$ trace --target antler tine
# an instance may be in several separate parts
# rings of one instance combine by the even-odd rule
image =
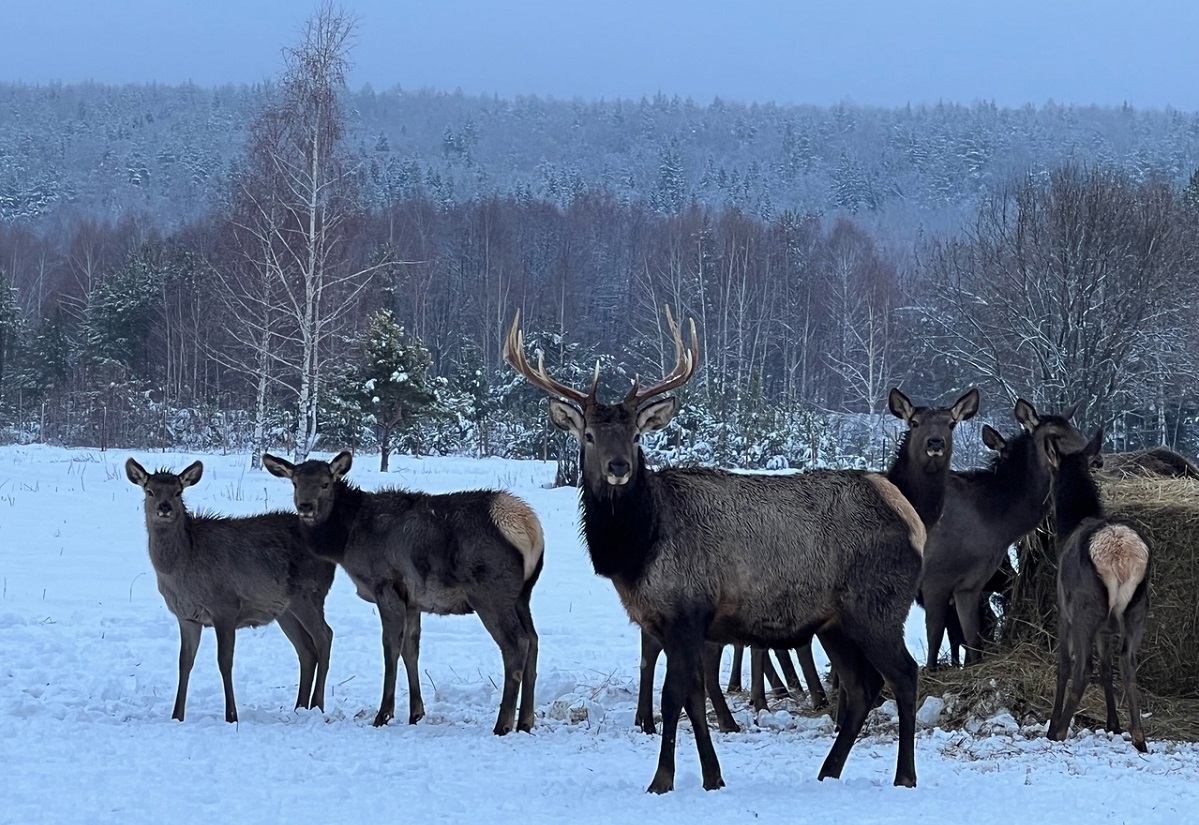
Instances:
[[[690,346],[684,347],[680,330],[673,317],[668,303],[664,309],[675,347],[676,364],[672,371],[660,381],[644,389],[638,389],[635,382],[626,400],[639,404],[651,398],[682,386],[692,377],[698,362],[698,344],[694,320],[690,318]]]
[[[513,323],[505,339],[503,351],[503,358],[511,367],[535,386],[551,394],[573,401],[583,406],[587,402],[589,395],[552,379],[545,370],[543,354],[539,354],[537,368],[533,369],[528,362],[525,352],[523,333],[519,328],[521,310],[517,309]],[[596,381],[593,381],[592,394],[594,394]]]

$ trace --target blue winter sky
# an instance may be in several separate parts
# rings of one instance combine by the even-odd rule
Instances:
[[[1011,106],[1056,102],[1199,110],[1199,4],[1191,0],[1089,0],[1008,0],[1001,2],[926,0],[822,0],[818,2],[747,0],[519,0],[499,3],[464,0],[348,0],[342,5],[359,19],[352,86],[428,88],[510,96],[527,93],[558,98],[637,98],[663,91],[707,103],[717,96],[730,100],[791,103],[891,105],[988,100]],[[194,82],[201,85],[252,82],[278,73],[281,46],[292,42],[314,3],[281,0],[0,0],[0,81]]]

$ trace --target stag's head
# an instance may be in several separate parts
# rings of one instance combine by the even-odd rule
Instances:
[[[667,306],[666,317],[675,346],[676,364],[673,370],[661,380],[643,389],[637,378],[623,400],[614,404],[601,403],[597,397],[599,370],[598,363],[588,392],[558,382],[546,373],[543,359],[539,354],[537,368],[532,367],[526,358],[519,309],[505,341],[504,357],[508,364],[535,386],[550,394],[549,415],[554,425],[576,437],[581,447],[581,467],[585,488],[593,493],[616,494],[636,479],[643,466],[639,442],[643,434],[664,428],[676,412],[676,398],[662,396],[686,383],[693,376],[698,360],[698,347],[694,321],[690,322],[690,343],[685,347],[679,329]]]
[[[128,458],[125,464],[126,473],[130,482],[142,488],[146,494],[145,505],[145,513],[148,525],[159,524],[172,524],[186,512],[182,499],[183,490],[187,487],[195,484],[202,478],[203,466],[200,461],[196,461],[178,474],[165,470],[148,473],[134,458]]]
[[[908,427],[908,435],[902,447],[906,452],[906,457],[915,466],[923,468],[926,473],[934,473],[948,468],[953,447],[953,431],[957,424],[974,416],[979,410],[979,391],[975,387],[966,392],[951,407],[939,407],[915,406],[906,395],[897,388],[890,390],[888,402],[891,413],[905,421]]]
[[[349,472],[352,462],[351,452],[343,451],[328,462],[317,459],[311,459],[298,465],[267,453],[263,453],[263,466],[273,475],[290,480],[293,484],[294,502],[299,518],[304,524],[319,525],[328,520],[333,510],[336,494],[336,484]]]

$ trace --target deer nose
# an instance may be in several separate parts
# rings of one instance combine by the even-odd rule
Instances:
[[[299,513],[311,513],[314,509],[314,505],[310,502],[301,502],[297,504],[297,509]]]
[[[938,437],[932,437],[927,440],[926,445],[926,449],[930,452],[943,452],[945,448],[945,439]]]
[[[157,512],[160,517],[166,517],[172,515],[172,506],[168,503],[164,502],[157,505]]]
[[[617,478],[622,478],[628,475],[630,470],[630,466],[629,462],[623,459],[614,459],[609,462],[608,467],[608,473]]]

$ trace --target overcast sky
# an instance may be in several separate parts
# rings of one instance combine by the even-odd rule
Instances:
[[[360,20],[351,85],[395,86],[515,96],[528,93],[562,99],[635,98],[660,92],[708,103],[717,95],[728,100],[827,104],[841,101],[881,106],[988,100],[1007,106],[1056,102],[1199,110],[1199,3],[1194,0],[955,0],[775,0],[506,0],[347,0],[342,4]],[[53,81],[243,83],[275,75],[281,67],[280,47],[294,41],[313,4],[300,0],[0,0],[0,80],[39,83]]]

